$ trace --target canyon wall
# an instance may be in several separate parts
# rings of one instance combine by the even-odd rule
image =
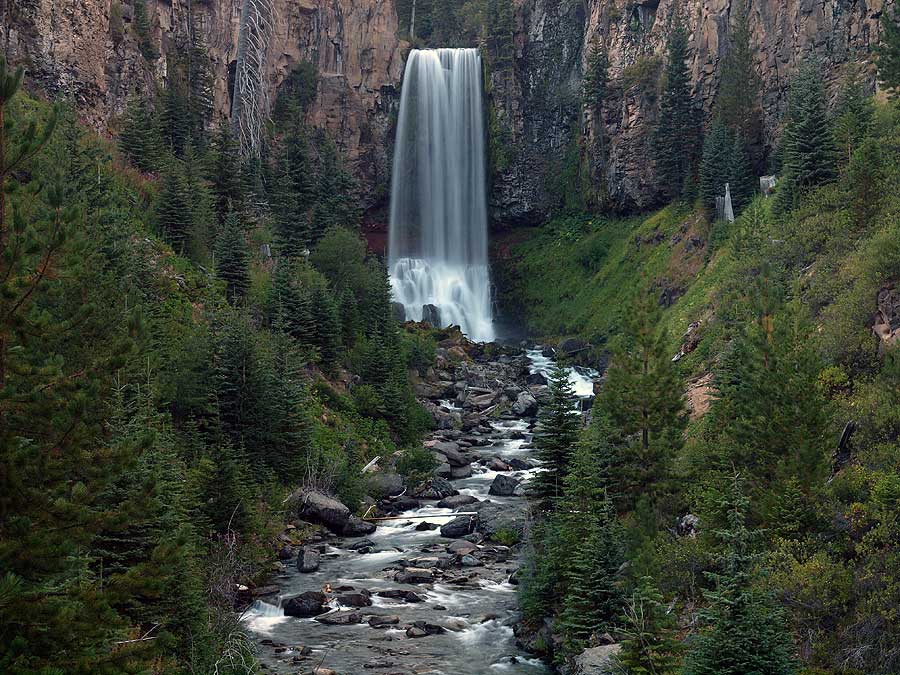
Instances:
[[[150,89],[165,81],[168,56],[176,56],[187,47],[191,21],[207,47],[215,80],[215,110],[221,116],[230,112],[229,76],[237,56],[242,0],[38,0],[0,0],[0,49],[14,63],[26,65],[28,86],[74,102],[85,121],[101,131],[114,130],[132,92]],[[310,123],[326,128],[362,183],[366,195],[382,193],[389,178],[387,154],[391,110],[396,104],[405,45],[399,40],[393,0],[264,0],[271,8],[272,22],[263,81],[272,94],[296,64],[304,60],[313,63],[319,71],[318,94],[309,111]],[[134,18],[140,2],[148,18],[150,44],[161,56],[149,59],[142,54],[140,30]]]
[[[513,62],[488,71],[493,155],[492,217],[500,224],[534,224],[560,205],[562,183],[573,180],[572,164],[584,163],[594,191],[608,193],[608,204],[621,209],[643,209],[658,203],[650,139],[656,122],[666,41],[676,11],[690,31],[690,67],[696,93],[708,121],[718,84],[718,65],[729,43],[734,0],[513,0],[516,16]],[[145,0],[153,42],[163,57],[149,60],[142,55],[134,24],[135,0],[0,0],[0,47],[9,58],[27,66],[32,86],[73,100],[86,120],[100,130],[113,128],[132,90],[154,86],[166,78],[166,56],[183,48],[190,13],[209,50],[216,79],[216,108],[221,115],[229,112],[229,72],[236,57],[242,0]],[[392,116],[397,104],[402,68],[408,45],[399,39],[394,0],[262,0],[271,4],[274,18],[264,81],[273,94],[293,66],[304,59],[316,65],[320,74],[317,96],[309,111],[310,122],[328,130],[360,180],[366,206],[383,205],[388,181]],[[762,87],[762,106],[767,146],[774,146],[786,106],[790,78],[804,62],[820,62],[833,95],[850,64],[857,64],[871,89],[875,88],[872,50],[879,35],[879,17],[892,0],[750,0],[750,25]],[[603,43],[610,56],[610,94],[599,119],[584,113],[580,99],[582,73],[590,44]],[[597,152],[600,125],[604,130],[603,152]]]

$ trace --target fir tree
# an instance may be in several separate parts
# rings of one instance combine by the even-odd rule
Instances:
[[[599,41],[592,42],[586,66],[583,87],[584,104],[593,112],[599,112],[607,96],[609,59],[606,50]]]
[[[191,199],[187,191],[183,174],[183,164],[177,160],[171,160],[166,167],[162,178],[163,182],[156,208],[157,221],[162,234],[177,252],[183,253],[192,226],[192,212],[190,204]]]
[[[742,0],[733,8],[732,13],[736,15],[727,52],[722,63],[718,93],[715,106],[717,117],[737,135],[741,136],[751,148],[756,148],[761,141],[762,127],[762,117],[759,102],[760,79],[754,66],[754,54],[750,41],[749,14],[750,4],[749,0]]]
[[[182,157],[189,142],[191,130],[191,123],[188,96],[178,68],[174,62],[169,64],[170,75],[167,80],[162,99],[162,108],[159,121],[164,144],[175,157]]]
[[[118,146],[132,164],[139,169],[146,172],[151,172],[157,169],[162,156],[161,139],[159,135],[155,109],[147,98],[137,94],[130,101],[123,120]]]
[[[881,208],[884,196],[883,181],[885,174],[884,162],[880,146],[876,140],[869,138],[861,142],[860,146],[853,154],[848,169],[848,174],[851,196],[851,208],[854,219],[858,226],[867,227],[873,223]]]
[[[610,501],[606,497],[596,508],[600,515],[588,525],[586,536],[576,545],[567,574],[567,587],[559,622],[563,635],[566,655],[574,655],[579,653],[593,633],[607,630],[614,623],[621,612],[623,599],[618,583],[618,571],[624,560],[621,538]]]
[[[887,90],[891,91],[895,97],[900,89],[900,11],[895,8],[890,12],[886,7],[881,17],[881,40],[876,49],[879,79]]]
[[[874,114],[874,108],[871,97],[867,93],[861,81],[857,78],[850,78],[842,86],[832,117],[832,124],[836,144],[844,158],[849,162],[860,143],[868,134],[872,126]]]
[[[133,24],[136,33],[138,37],[138,45],[142,55],[149,61],[155,61],[159,58],[160,54],[152,36],[152,26],[146,2],[146,0],[134,0],[133,7],[134,11]]]
[[[683,387],[669,357],[665,333],[658,330],[660,311],[658,304],[648,291],[639,295],[627,325],[623,341],[616,349],[608,370],[606,384],[601,396],[602,408],[625,436],[638,436],[628,447],[628,457],[623,459],[619,478],[623,487],[634,497],[640,492],[656,496],[663,490],[669,475],[671,462],[682,442],[682,430],[685,425]]]
[[[214,78],[209,59],[208,48],[204,40],[203,32],[196,24],[196,17],[193,10],[193,5],[189,5],[190,14],[189,19],[190,43],[187,52],[187,69],[188,112],[190,128],[190,137],[196,145],[204,146],[207,127],[212,117],[214,102]]]
[[[661,99],[659,123],[655,133],[655,151],[658,179],[666,196],[672,199],[681,195],[693,177],[698,133],[697,117],[690,87],[690,77],[686,63],[688,56],[688,33],[679,21],[673,28],[669,36],[665,86]]]
[[[281,259],[275,269],[272,288],[273,296],[274,326],[288,334],[296,341],[298,348],[309,353],[315,353],[317,349],[316,325],[312,307],[311,290],[301,286],[297,274],[297,263],[290,259]]]
[[[431,37],[433,42],[441,46],[448,46],[456,39],[458,32],[457,20],[455,3],[450,0],[437,0],[432,3],[431,12]]]
[[[210,180],[215,203],[215,209],[219,224],[223,223],[229,212],[243,213],[245,209],[246,195],[244,178],[238,146],[230,131],[228,124],[221,124],[214,140],[213,150],[210,168]]]
[[[734,135],[734,142],[729,156],[728,173],[728,180],[734,213],[738,215],[752,200],[757,190],[758,180],[753,169],[745,140],[739,132]]]
[[[341,336],[341,326],[337,308],[327,284],[323,281],[311,288],[311,310],[316,329],[316,344],[318,348],[322,363],[330,367],[335,365],[340,354]]]
[[[622,642],[622,647],[616,659],[618,670],[628,675],[674,675],[680,672],[680,656],[682,647],[676,636],[677,626],[673,609],[666,606],[661,595],[654,585],[651,578],[645,576],[626,603],[624,615],[620,620],[625,638]]]
[[[565,477],[568,473],[570,456],[574,445],[577,440],[581,424],[572,387],[566,369],[558,364],[550,375],[549,388],[549,401],[542,407],[539,423],[539,429],[534,441],[538,457],[542,463],[542,469],[530,483],[531,496],[540,511],[554,511],[557,500],[561,497]]]
[[[238,213],[232,212],[226,216],[222,231],[217,239],[216,252],[216,273],[218,278],[225,282],[226,296],[231,303],[240,303],[249,288],[250,283],[249,274],[249,255],[242,225]]]
[[[705,595],[711,607],[703,615],[706,626],[692,641],[683,675],[744,675],[751,673],[762,675],[791,675],[795,672],[789,636],[780,609],[770,594],[757,588],[758,556],[751,551],[751,534],[746,525],[749,502],[744,495],[742,482],[736,476],[722,506],[728,517],[728,529],[716,533],[726,549],[720,563],[721,572],[708,574],[716,587]]]
[[[716,213],[716,198],[724,196],[725,189],[724,185],[728,181],[730,172],[730,158],[734,143],[733,135],[728,127],[720,118],[716,118],[709,133],[704,139],[702,159],[700,169],[700,195],[704,209],[711,215]]]
[[[836,176],[836,150],[827,112],[821,79],[816,66],[805,66],[792,83],[789,108],[789,118],[782,141],[783,147],[783,174],[779,184],[776,207],[782,213],[791,208],[804,190],[832,181]]]

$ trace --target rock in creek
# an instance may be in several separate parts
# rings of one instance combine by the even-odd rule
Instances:
[[[369,617],[368,622],[369,626],[376,628],[385,627],[399,624],[400,618],[398,615],[377,615]]]
[[[371,493],[377,496],[393,496],[401,494],[404,489],[404,483],[402,477],[397,473],[386,471],[381,471],[369,475],[368,482]]]
[[[465,466],[459,467],[451,467],[451,479],[461,479],[468,478],[472,476],[472,469],[471,464],[466,464]]]
[[[438,524],[425,521],[421,521],[415,528],[416,531],[429,531],[434,530],[439,528]]]
[[[299,494],[298,507],[299,518],[324,525],[330,530],[341,535],[343,529],[351,515],[349,508],[336,499],[315,491],[304,491]]]
[[[390,589],[376,592],[376,596],[380,597],[392,599],[402,600],[408,603],[419,603],[424,602],[425,598],[415,592],[402,589]]]
[[[448,463],[453,467],[459,467],[469,465],[469,460],[463,456],[457,443],[445,441],[438,441],[432,443],[430,447],[434,451],[445,457]]]
[[[362,623],[363,617],[362,613],[354,610],[337,611],[315,617],[315,621],[330,625],[345,625]]]
[[[344,606],[358,608],[372,606],[372,601],[368,592],[359,592],[357,593],[348,593],[337,597],[338,603]]]
[[[406,633],[407,637],[412,638],[416,638],[423,637],[445,633],[446,631],[443,627],[423,621],[417,621],[407,628]]]
[[[477,516],[459,516],[449,523],[442,526],[440,530],[442,537],[454,539],[462,537],[473,532],[477,524]]]
[[[512,408],[515,414],[522,417],[533,417],[537,415],[539,406],[535,397],[529,391],[522,391],[518,396]]]
[[[574,660],[576,672],[586,675],[605,675],[614,672],[615,662],[615,657],[621,649],[621,645],[617,644],[608,644],[586,649],[578,656]]]
[[[457,539],[450,543],[447,548],[449,553],[460,555],[467,555],[477,550],[478,546],[472,542],[462,539]]]
[[[342,532],[343,536],[355,537],[364,536],[375,532],[376,526],[372,523],[362,520],[355,516],[350,516],[343,527]]]
[[[460,493],[445,479],[436,477],[426,481],[417,487],[414,492],[415,496],[421,499],[429,499],[440,500]]]
[[[320,552],[310,547],[303,547],[298,551],[297,562],[297,568],[300,573],[311,573],[318,570],[320,563]]]
[[[411,584],[430,583],[434,581],[434,575],[433,570],[424,568],[409,567],[397,572],[394,577],[394,581],[398,583]]]
[[[407,511],[418,509],[421,505],[417,499],[407,496],[400,496],[393,500],[384,500],[378,504],[386,511],[392,514],[398,514]]]
[[[309,617],[319,615],[326,611],[323,608],[326,601],[326,597],[323,593],[315,591],[307,591],[297,596],[290,598],[283,602],[283,608],[285,616],[300,617]]]
[[[515,490],[519,483],[519,480],[511,476],[501,474],[496,476],[489,489],[489,494],[497,496],[512,496],[515,492]]]
[[[370,548],[374,548],[375,544],[372,540],[368,539],[364,539],[351,543],[347,548],[351,550],[359,551],[362,549]]]
[[[473,504],[479,501],[476,497],[469,495],[456,495],[445,498],[438,502],[436,506],[440,508],[456,509],[471,504]]]

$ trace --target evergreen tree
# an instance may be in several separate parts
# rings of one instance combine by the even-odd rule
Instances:
[[[146,0],[134,0],[133,7],[134,12],[133,21],[133,25],[138,38],[138,45],[142,55],[149,61],[155,61],[159,58],[160,54],[152,35],[152,27],[150,17],[147,6]]]
[[[682,195],[693,177],[698,139],[697,115],[690,88],[690,77],[686,63],[688,56],[688,34],[683,24],[678,21],[670,33],[667,48],[668,52],[665,85],[661,100],[659,121],[655,134],[655,151],[658,179],[666,196],[672,198]]]
[[[749,13],[750,5],[749,0],[742,0],[731,11],[736,17],[732,30],[730,43],[722,64],[718,93],[715,106],[717,117],[737,135],[742,137],[750,148],[756,148],[762,140],[762,116],[759,101],[760,79],[754,66],[754,52],[750,43]]]
[[[895,8],[890,12],[886,7],[881,16],[881,40],[876,49],[879,79],[887,90],[891,91],[895,97],[900,89],[900,10]]]
[[[732,205],[735,215],[739,214],[752,200],[757,191],[758,179],[754,172],[745,141],[739,132],[734,135],[734,142],[729,157],[728,175]]]
[[[848,177],[851,195],[851,208],[854,219],[858,226],[867,227],[873,223],[881,208],[884,196],[883,181],[885,174],[885,167],[880,146],[877,141],[868,137],[853,154],[848,169]]]
[[[158,130],[159,126],[157,122],[155,109],[147,98],[137,94],[131,98],[123,120],[121,132],[119,138],[119,147],[123,153],[134,166],[145,172],[151,172],[157,169],[162,156],[161,141]]]
[[[596,40],[591,44],[584,76],[583,90],[584,104],[593,112],[598,113],[602,107],[603,103],[607,96],[609,60],[607,52],[600,42]]]
[[[645,576],[626,604],[624,614],[620,621],[625,635],[621,650],[617,656],[618,670],[628,675],[674,675],[680,672],[680,655],[682,648],[676,636],[677,627],[674,612],[664,604],[662,596],[654,585],[651,578]]]
[[[166,239],[178,253],[183,253],[192,227],[192,219],[191,198],[188,194],[183,173],[183,164],[178,160],[172,160],[167,164],[162,177],[162,186],[156,207],[157,220],[161,232]]]
[[[292,336],[300,349],[309,353],[316,353],[317,347],[316,325],[312,307],[311,289],[301,286],[297,274],[297,263],[290,258],[279,260],[274,272],[272,289],[273,295],[274,326]]]
[[[627,324],[623,341],[616,349],[608,370],[606,384],[601,396],[602,408],[625,436],[638,436],[629,446],[621,468],[620,485],[634,497],[640,493],[656,496],[663,490],[669,475],[672,459],[683,442],[682,433],[685,424],[683,387],[668,354],[665,332],[658,330],[660,311],[658,304],[648,291],[639,295]]]
[[[357,195],[358,190],[354,180],[341,165],[337,149],[333,142],[326,137],[321,139],[320,147],[321,163],[319,168],[316,198],[311,220],[310,244],[315,245],[328,229],[338,226],[352,229],[358,225],[361,213]]]
[[[197,25],[192,3],[189,7],[190,14],[189,19],[190,43],[187,52],[187,69],[188,113],[191,138],[196,145],[205,146],[206,129],[212,117],[214,104],[214,75],[211,68],[209,55],[203,32]]]
[[[621,612],[623,599],[621,590],[618,584],[618,572],[624,560],[624,553],[620,536],[610,500],[605,497],[596,507],[599,517],[591,520],[585,537],[577,543],[567,574],[567,587],[559,622],[567,655],[579,654],[593,633],[605,631],[614,623]]]
[[[316,344],[318,348],[322,363],[330,367],[335,365],[340,354],[341,336],[341,325],[337,307],[329,288],[324,280],[311,288],[311,310],[314,323],[316,327]]]
[[[716,118],[709,133],[704,139],[702,159],[700,169],[700,195],[703,206],[709,215],[716,214],[716,198],[724,196],[725,190],[724,186],[730,176],[731,153],[734,145],[733,135],[728,127],[720,118]]]
[[[441,1],[437,0],[432,3],[431,12],[431,25],[432,29],[431,38],[434,43],[440,46],[450,46],[453,41],[456,40],[458,33],[458,26],[455,2],[448,0]]]
[[[551,374],[549,384],[549,401],[542,407],[539,423],[539,428],[534,440],[538,458],[542,463],[542,469],[530,483],[531,496],[540,511],[553,511],[562,492],[565,478],[568,472],[570,457],[573,447],[578,438],[581,422],[572,386],[566,369],[557,364]]]
[[[789,107],[789,118],[782,141],[783,149],[783,173],[779,185],[776,207],[781,213],[791,208],[804,190],[832,181],[836,176],[836,151],[827,112],[821,79],[816,66],[804,66],[792,84]]]
[[[702,614],[706,626],[692,641],[683,675],[792,675],[795,671],[791,651],[790,638],[785,626],[781,610],[769,593],[757,588],[758,556],[751,551],[751,534],[746,525],[749,502],[744,495],[742,481],[736,477],[722,505],[728,516],[728,529],[715,533],[726,549],[720,563],[721,573],[708,573],[716,588],[705,595],[711,608]]]
[[[219,224],[223,224],[229,212],[243,213],[246,206],[246,192],[239,148],[229,129],[229,125],[222,123],[214,140],[213,150],[209,172],[210,181],[215,203],[215,209]]]
[[[191,124],[188,95],[186,87],[177,65],[173,62],[169,66],[170,75],[167,80],[162,99],[162,108],[160,116],[160,125],[163,141],[171,153],[178,157],[182,157],[189,142],[191,130]]]
[[[225,282],[226,298],[234,304],[240,303],[250,286],[249,269],[249,255],[243,228],[238,213],[230,212],[225,218],[223,229],[218,238],[216,248],[216,274],[219,279]]]
[[[836,144],[844,158],[849,162],[852,158],[854,152],[862,141],[868,134],[873,123],[874,109],[871,97],[867,93],[861,81],[857,78],[849,78],[842,86],[832,117],[833,130]]]

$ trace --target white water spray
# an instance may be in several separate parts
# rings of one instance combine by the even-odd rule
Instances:
[[[403,304],[408,320],[422,320],[425,305],[435,305],[442,326],[457,324],[472,339],[483,341],[494,340],[487,249],[487,218],[484,127],[482,103],[482,62],[476,49],[412,50],[404,74],[393,169],[389,242],[389,261],[391,284],[395,300]]]

